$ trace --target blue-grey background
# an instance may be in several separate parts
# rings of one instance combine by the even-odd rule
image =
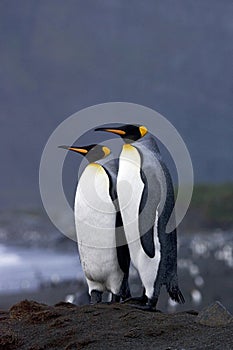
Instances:
[[[73,113],[85,107],[102,102],[119,101],[133,102],[153,108],[168,118],[180,132],[188,147],[193,161],[196,181],[213,182],[225,181],[233,178],[233,165],[232,158],[233,140],[232,136],[233,124],[232,114],[233,108],[233,4],[231,0],[189,0],[133,1],[113,0],[77,1],[51,0],[47,1],[23,0],[2,0],[0,4],[0,31],[1,35],[0,76],[1,85],[0,96],[0,121],[1,180],[0,185],[1,205],[26,206],[39,203],[38,188],[38,165],[43,147],[50,134],[59,123]]]
[[[0,236],[2,242],[6,242],[1,251],[2,266],[20,266],[19,261],[25,264],[25,250],[19,254],[18,246],[22,241],[28,242],[28,246],[41,245],[41,233],[46,246],[50,245],[48,237],[55,237],[52,245],[56,246],[61,239],[54,227],[37,216],[34,210],[43,210],[39,195],[38,176],[40,157],[46,141],[55,128],[67,117],[81,109],[95,104],[114,101],[132,102],[150,107],[161,113],[177,128],[189,149],[193,163],[196,183],[217,183],[233,181],[233,165],[232,158],[233,140],[232,136],[233,126],[233,0],[149,0],[145,1],[113,0],[39,0],[0,0],[0,155],[1,159],[0,198],[1,219]],[[43,270],[37,262],[33,271],[36,280],[42,280]],[[222,257],[227,256],[231,267],[232,247],[229,243]],[[76,180],[71,177],[75,165],[71,159],[70,176],[73,187]],[[7,248],[12,242],[17,244],[17,249],[8,252]],[[5,277],[17,273],[13,270],[5,270]],[[14,288],[7,279],[3,287]],[[24,291],[27,284],[24,278],[20,285]],[[219,238],[219,247],[224,248],[224,241]],[[33,250],[29,260],[35,255]],[[20,211],[27,209],[27,214]],[[71,186],[70,193],[75,189]]]

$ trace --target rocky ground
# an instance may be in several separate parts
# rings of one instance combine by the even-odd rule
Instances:
[[[38,350],[53,349],[69,350],[78,349],[125,349],[148,349],[171,350],[208,349],[212,350],[219,349],[229,350],[233,348],[233,326],[232,317],[221,304],[216,303],[201,312],[189,311],[170,314],[158,312],[149,312],[136,309],[128,304],[106,304],[75,306],[69,303],[60,303],[53,306],[49,306],[32,301],[25,300],[13,306],[7,311],[0,312],[0,349]]]

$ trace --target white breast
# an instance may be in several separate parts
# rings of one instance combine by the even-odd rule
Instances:
[[[128,144],[124,145],[120,156],[119,169],[117,180],[117,190],[119,202],[120,207],[128,242],[129,243],[133,242],[139,238],[138,223],[138,218],[139,208],[143,190],[144,188],[144,184],[141,179],[140,171],[141,167],[141,162],[140,155],[136,148]]]
[[[146,291],[147,298],[151,298],[153,294],[153,286],[157,274],[160,257],[160,246],[157,234],[157,222],[158,216],[156,216],[154,229],[155,257],[150,259],[143,250],[140,239],[139,224],[139,208],[144,187],[144,183],[141,179],[141,160],[140,155],[136,148],[131,145],[125,144],[120,155],[119,170],[117,180],[117,190],[120,208],[125,231],[127,242],[129,246],[131,260],[138,271]]]
[[[78,183],[75,200],[75,219],[77,238],[81,263],[89,285],[89,291],[92,289],[105,290],[106,288],[117,294],[124,273],[119,268],[115,243],[115,221],[116,215],[114,206],[109,193],[109,179],[107,174],[102,166],[95,163],[91,163],[85,169]]]

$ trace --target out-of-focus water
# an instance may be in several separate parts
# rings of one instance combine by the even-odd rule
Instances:
[[[179,238],[179,256],[178,265],[180,284],[183,285],[185,291],[187,304],[189,304],[195,308],[199,309],[208,304],[216,300],[221,301],[229,310],[233,311],[233,301],[232,297],[233,293],[233,232],[225,232],[217,230],[219,231],[207,233],[198,233],[190,235],[181,235]],[[177,306],[171,306],[175,308]]]
[[[38,289],[43,285],[62,282],[62,281],[82,278],[82,271],[77,254],[64,253],[55,251],[50,249],[29,247],[25,248],[14,246],[8,246],[0,244],[0,293],[13,292],[20,292]]]
[[[54,292],[56,294],[56,287],[66,281],[83,281],[84,278],[78,257],[76,243],[55,231],[47,221],[40,215],[22,212],[17,214],[7,213],[0,215],[0,296],[15,293],[23,294],[33,290],[55,287]],[[162,310],[175,311],[192,308],[200,309],[216,300],[221,301],[233,313],[233,232],[216,231],[207,233],[179,234],[178,267],[180,286],[187,302],[182,307],[168,299],[166,292],[162,290],[159,306]],[[140,294],[140,282],[132,268],[130,281],[133,294]],[[73,294],[67,293],[66,300],[74,301],[76,292],[80,294],[87,292],[83,283],[80,291],[73,289]]]

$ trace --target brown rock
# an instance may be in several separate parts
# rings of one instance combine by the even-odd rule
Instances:
[[[10,317],[14,319],[18,319],[19,320],[24,319],[28,317],[35,312],[39,312],[45,310],[47,310],[47,305],[38,303],[34,301],[33,301],[24,300],[14,305],[10,308]]]
[[[216,302],[205,308],[199,313],[196,319],[196,322],[200,324],[215,327],[220,326],[224,326],[228,324],[233,321],[233,317],[227,309],[218,301],[216,301]]]

